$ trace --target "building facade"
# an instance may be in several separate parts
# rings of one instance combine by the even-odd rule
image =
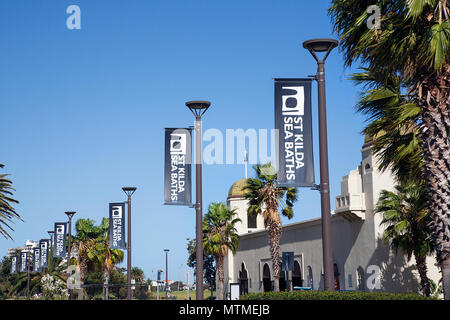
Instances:
[[[382,190],[394,190],[395,180],[388,171],[382,172],[378,169],[376,156],[371,152],[371,141],[366,141],[361,151],[362,157],[360,165],[341,180],[341,194],[336,199],[335,209],[331,218],[335,284],[337,290],[351,290],[397,292],[420,292],[420,281],[413,257],[409,263],[401,251],[396,254],[388,246],[383,244],[381,239],[384,229],[379,225],[382,219],[381,214],[374,214],[374,208]],[[273,290],[273,271],[267,236],[262,215],[252,218],[247,215],[248,202],[244,197],[245,178],[234,183],[230,188],[227,200],[228,209],[236,209],[236,214],[242,221],[236,226],[240,239],[239,247],[235,255],[230,252],[225,260],[225,289],[228,293],[230,283],[240,283],[241,293],[269,291]],[[280,291],[291,285],[295,287],[307,287],[317,291],[323,289],[322,240],[321,218],[284,225],[280,244],[280,252],[294,252],[294,268],[287,283],[282,271],[280,282]],[[428,277],[437,284],[441,276],[434,257],[429,257],[427,261],[428,267]]]

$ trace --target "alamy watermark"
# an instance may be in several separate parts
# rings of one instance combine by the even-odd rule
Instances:
[[[79,6],[77,5],[71,5],[67,7],[66,12],[69,16],[66,20],[66,25],[69,30],[72,30],[77,29],[77,30],[81,29],[81,10]]]
[[[377,5],[372,5],[367,8],[366,13],[371,14],[368,18],[366,24],[366,26],[370,29],[377,29],[377,30],[381,29],[381,10],[379,6]]]

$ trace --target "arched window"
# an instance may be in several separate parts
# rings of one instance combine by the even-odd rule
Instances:
[[[340,286],[339,277],[340,275],[338,267],[336,263],[334,263],[334,278],[335,286],[335,290],[340,290]]]
[[[365,289],[365,274],[364,270],[360,265],[357,269],[357,290],[364,291]]]
[[[267,263],[265,263],[263,267],[263,286],[264,292],[268,292],[272,291],[272,285],[271,278],[270,269]]]
[[[311,287],[312,290],[314,290],[313,274],[311,266],[308,266],[307,268],[308,270],[307,283],[309,287]]]
[[[241,264],[241,269],[239,272],[239,280],[238,278],[240,285],[240,295],[242,295],[248,293],[248,273],[245,267],[244,263]]]
[[[280,272],[279,285],[279,290],[282,291],[286,291],[287,287],[285,273],[286,275],[286,271],[282,271]]]
[[[294,269],[292,275],[292,287],[301,287],[303,286],[303,282],[302,278],[300,265],[298,261],[294,261]]]
[[[257,219],[256,215],[252,215],[248,214],[247,217],[247,225],[248,229],[253,229],[257,228]]]

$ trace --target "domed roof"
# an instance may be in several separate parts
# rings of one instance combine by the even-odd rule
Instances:
[[[244,188],[245,187],[248,185],[247,180],[246,178],[238,180],[230,187],[228,194],[228,198],[243,198],[244,196],[248,191],[245,191]]]
[[[373,142],[374,138],[376,139],[386,134],[387,133],[383,130],[381,130],[374,136],[367,134],[365,135],[364,140],[364,144],[371,143]]]

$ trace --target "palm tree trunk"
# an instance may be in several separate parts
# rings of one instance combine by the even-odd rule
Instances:
[[[428,280],[427,274],[427,270],[426,257],[421,256],[414,253],[417,268],[419,273],[420,279],[421,290],[424,296],[429,297],[431,292],[429,278]]]
[[[224,257],[222,256],[218,256],[217,259],[217,269],[218,285],[216,293],[216,300],[224,300],[224,267],[223,269],[224,261]]]
[[[449,114],[450,105],[450,65],[446,65],[441,72],[434,73],[429,79],[424,79],[422,87],[423,96],[420,97],[419,104],[421,108],[423,121],[421,139],[421,144],[425,160],[425,169],[428,193],[428,203],[432,220],[433,238],[437,253],[438,262],[442,265],[443,276],[443,287],[448,289],[444,295],[446,300],[450,300],[450,278],[448,269],[450,264],[447,262],[450,257],[450,185],[448,180],[450,176],[450,112]]]
[[[282,231],[281,221],[274,220],[270,219],[267,224],[268,229],[270,252],[271,256],[273,265],[274,290],[274,292],[279,292],[279,283],[281,268],[280,242]]]

